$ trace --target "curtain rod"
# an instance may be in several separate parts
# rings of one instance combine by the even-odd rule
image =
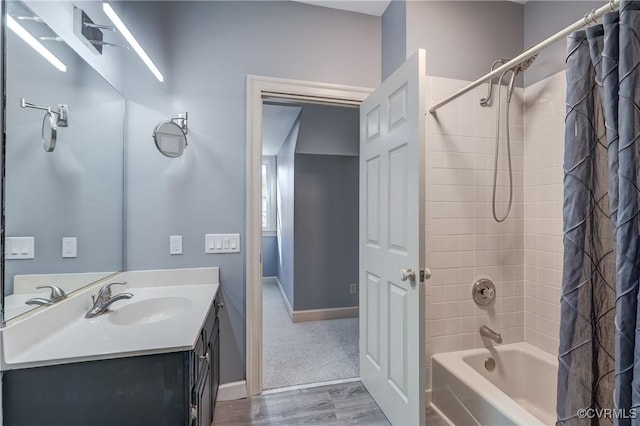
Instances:
[[[530,48],[514,58],[470,84],[438,103],[432,106],[429,110],[431,114],[435,115],[437,109],[465,94],[484,83],[488,80],[495,77],[537,54],[537,53],[574,32],[588,25],[596,23],[598,18],[607,13],[618,9],[620,4],[620,0],[610,0],[608,3],[597,9],[593,9],[586,14],[583,19],[577,21],[559,32],[536,45]]]

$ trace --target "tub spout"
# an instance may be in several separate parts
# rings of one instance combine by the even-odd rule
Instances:
[[[491,339],[496,343],[501,344],[502,342],[502,338],[501,334],[496,332],[488,327],[484,325],[480,327],[479,331],[482,336],[487,337]]]

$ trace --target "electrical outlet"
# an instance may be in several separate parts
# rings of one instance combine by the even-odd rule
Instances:
[[[350,283],[349,286],[349,293],[350,295],[354,295],[357,294],[357,283]]]
[[[77,258],[77,237],[62,237],[62,258]]]
[[[183,253],[182,248],[182,238],[181,234],[176,236],[170,236],[170,254],[173,255],[180,255]]]

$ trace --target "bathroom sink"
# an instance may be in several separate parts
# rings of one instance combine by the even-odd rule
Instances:
[[[123,326],[138,325],[160,322],[165,321],[180,315],[186,311],[191,307],[192,303],[190,299],[184,297],[174,296],[169,296],[165,297],[157,297],[129,303],[123,306],[114,308],[107,316],[110,323]]]

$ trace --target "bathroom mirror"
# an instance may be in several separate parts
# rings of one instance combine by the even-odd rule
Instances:
[[[187,141],[186,134],[182,127],[173,121],[164,121],[156,125],[153,132],[153,136],[156,147],[163,155],[173,158],[180,157],[183,153],[187,146]]]
[[[41,136],[42,134],[42,144],[45,152],[53,152],[55,148],[56,144],[57,136],[57,127],[56,120],[51,112],[46,112],[43,118]]]
[[[56,285],[67,294],[123,269],[124,97],[57,35],[43,19],[22,2],[12,0],[5,3],[6,23],[5,36],[5,170],[3,203],[5,220],[5,263],[3,285],[3,309],[5,321],[38,307],[24,303],[29,299],[50,298],[51,289],[37,287]]]

